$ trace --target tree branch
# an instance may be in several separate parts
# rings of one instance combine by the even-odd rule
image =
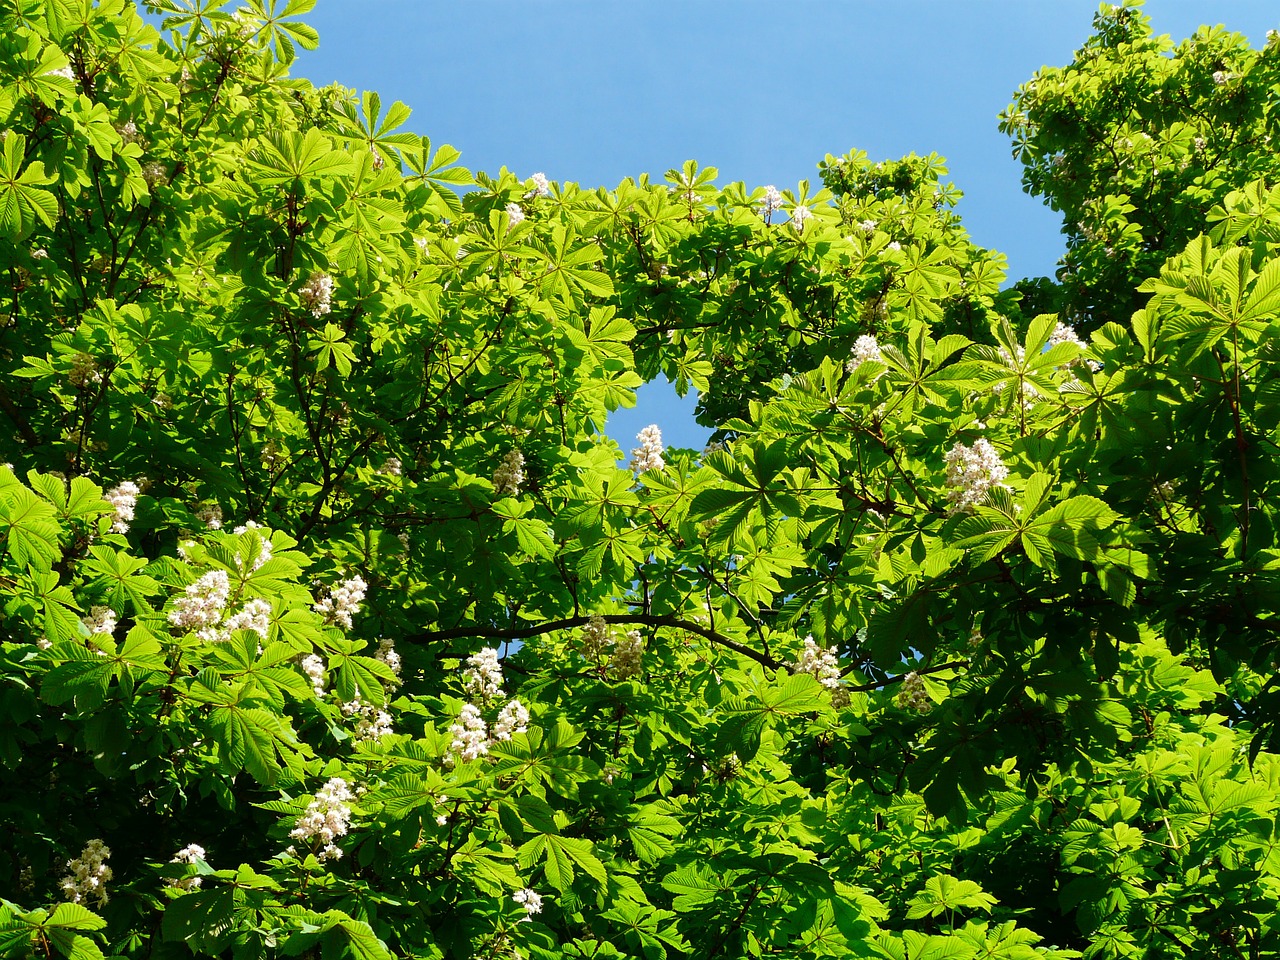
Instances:
[[[513,640],[533,637],[561,630],[585,626],[592,620],[591,616],[577,616],[523,627],[500,628],[477,624],[438,630],[433,630],[407,636],[405,640],[413,642],[425,642],[472,637]],[[781,669],[784,665],[772,657],[747,647],[697,623],[672,615],[612,614],[601,617],[605,622],[613,624],[637,624],[653,627],[670,627],[694,633],[772,669]]]

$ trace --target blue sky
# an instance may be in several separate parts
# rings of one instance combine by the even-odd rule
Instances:
[[[305,18],[321,32],[320,50],[302,53],[292,72],[322,84],[334,81],[403,101],[414,109],[408,128],[457,147],[469,168],[495,172],[504,165],[522,177],[541,170],[553,179],[613,187],[625,176],[660,174],[690,158],[719,169],[719,181],[793,188],[802,178],[817,181],[816,164],[826,154],[862,148],[875,160],[936,151],[947,158],[951,178],[966,194],[958,209],[975,242],[1007,253],[1011,279],[1052,273],[1061,249],[1057,216],[1020,190],[1020,170],[995,122],[1014,90],[1044,64],[1064,65],[1088,34],[1097,3],[1087,0],[641,0],[321,0]],[[1260,0],[1150,0],[1145,8],[1156,31],[1182,39],[1202,23],[1222,23],[1261,44],[1267,29],[1280,26],[1280,6]],[[664,382],[642,388],[637,408],[612,415],[608,430],[626,451],[640,426],[657,421],[668,443],[700,448],[709,432],[692,421],[692,397],[681,402]]]

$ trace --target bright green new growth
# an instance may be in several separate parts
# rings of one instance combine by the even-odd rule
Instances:
[[[1276,585],[1280,194],[1269,185],[1278,47],[1206,30],[1171,55],[1135,7],[1105,8],[1072,66],[1040,73],[1004,116],[1032,188],[1065,212],[1071,238],[1062,277],[1001,291],[1004,258],[969,243],[938,156],[877,163],[856,152],[821,163],[822,190],[723,187],[695,164],[609,190],[466,171],[455,150],[406,131],[408,106],[287,78],[296,47],[315,47],[307,0],[252,2],[232,16],[218,0],[165,0],[163,38],[124,0],[0,0],[0,461],[0,765],[0,953],[7,957],[263,957],[782,958],[1260,957],[1279,953]],[[698,394],[717,449],[671,450],[646,429],[631,459],[600,431],[607,415],[660,373]]]

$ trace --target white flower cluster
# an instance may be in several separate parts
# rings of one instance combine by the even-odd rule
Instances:
[[[858,337],[851,349],[851,358],[846,364],[847,371],[851,373],[855,371],[864,363],[868,361],[880,362],[883,358],[876,337],[864,334]]]
[[[470,703],[465,703],[461,709],[458,722],[450,726],[449,731],[453,738],[449,749],[451,754],[464,762],[474,760],[488,753],[489,741],[487,726],[478,707]]]
[[[388,638],[383,638],[374,652],[374,657],[388,666],[398,681],[401,675],[402,663],[401,657],[395,649],[394,642]]]
[[[586,659],[599,664],[612,642],[612,630],[601,615],[593,615],[588,624],[580,628],[580,639],[583,653]]]
[[[492,743],[510,740],[514,734],[527,732],[530,716],[527,709],[516,699],[511,699],[500,711],[491,730],[483,718],[481,707],[475,702],[468,702],[462,707],[458,721],[448,729],[453,737],[450,746],[451,756],[447,762],[470,761],[487,754]],[[481,704],[487,704],[504,696],[502,670],[496,648],[486,648],[468,658],[463,675],[463,685],[469,697]]]
[[[179,850],[169,862],[173,863],[192,864],[206,859],[206,851],[202,846],[193,843]],[[202,879],[199,875],[180,878],[174,878],[167,881],[168,885],[184,890],[192,890],[199,889],[202,884]]]
[[[986,439],[978,438],[971,447],[958,443],[945,454],[947,498],[951,505],[950,514],[970,512],[978,505],[986,501],[991,490],[996,487],[1008,487],[1002,482],[1008,475],[1008,471],[994,447]]]
[[[106,606],[94,605],[88,615],[81,618],[81,622],[87,627],[91,635],[98,634],[112,635],[116,629],[118,617],[115,611]]]
[[[1215,85],[1223,85],[1236,78],[1237,74],[1224,70],[1213,71],[1212,78]]]
[[[534,915],[540,913],[542,909],[542,897],[532,889],[526,888],[517,891],[513,895],[513,900],[523,908],[528,915]]]
[[[347,782],[341,778],[333,777],[315,795],[291,832],[290,837],[296,840],[318,842],[324,845],[316,854],[318,860],[341,859],[342,851],[334,841],[347,834],[350,825],[351,813],[348,803],[354,796]]]
[[[527,727],[530,717],[528,710],[522,705],[518,699],[512,699],[501,710],[493,727],[493,740],[498,741],[509,741],[514,734],[527,732]]]
[[[158,162],[152,161],[141,165],[141,174],[149,189],[154,189],[157,185],[168,181],[168,172],[166,167]]]
[[[469,698],[475,701],[485,702],[501,697],[503,693],[503,672],[496,648],[485,648],[467,659],[467,665],[463,672],[463,687]]]
[[[550,184],[548,179],[543,172],[536,172],[530,178],[534,184],[534,189],[525,194],[526,197],[538,196],[543,197],[550,195]]]
[[[403,472],[403,466],[402,461],[398,458],[390,455],[377,470],[376,474],[387,476],[401,476]]]
[[[765,195],[760,208],[760,215],[764,218],[768,218],[780,209],[783,201],[783,197],[773,184],[765,187]]]
[[[1049,348],[1062,343],[1071,343],[1083,350],[1087,348],[1086,344],[1080,339],[1072,325],[1058,322],[1048,340]]]
[[[230,593],[230,580],[225,570],[212,570],[202,576],[194,583],[185,588],[184,595],[176,599],[168,615],[169,622],[177,627],[196,632],[201,639],[210,640],[221,639],[216,629],[222,618]]]
[[[704,459],[714,453],[721,452],[727,452],[728,449],[725,443],[718,441],[710,441],[704,447],[701,456]]]
[[[512,229],[524,221],[526,215],[521,207],[518,203],[512,202],[505,205],[505,211],[509,217],[508,229]]]
[[[835,646],[826,650],[822,649],[810,634],[805,637],[800,657],[791,665],[793,672],[812,675],[825,689],[834,690],[840,686],[841,672]]]
[[[109,898],[105,885],[113,878],[112,869],[105,864],[112,851],[99,839],[92,839],[86,845],[78,858],[68,861],[66,865],[70,873],[61,881],[61,888],[66,899],[74,903],[85,903],[95,899],[98,907],[106,906]]]
[[[864,233],[869,234],[873,233],[877,226],[877,221],[870,219],[865,219],[859,223],[859,227]]]
[[[307,283],[298,290],[304,306],[309,310],[314,317],[319,318],[327,314],[331,311],[334,283],[332,277],[326,273],[319,271],[312,273]]]
[[[933,705],[926,691],[923,678],[917,673],[913,671],[905,675],[895,701],[899,707],[913,710],[918,713],[925,714],[931,712]]]
[[[264,643],[268,638],[272,608],[270,601],[257,597],[246,602],[240,611],[228,618],[223,628],[223,637],[229,639],[234,630],[246,630],[256,633]]]
[[[127,121],[126,123],[116,126],[116,130],[122,138],[123,143],[127,145],[139,142],[140,136],[137,126],[133,121]]]
[[[106,492],[104,497],[113,507],[111,533],[123,534],[128,532],[130,523],[134,518],[137,498],[140,492],[138,485],[131,481],[125,481]]]
[[[801,205],[796,205],[791,212],[791,222],[794,226],[797,232],[803,232],[806,222],[813,216],[812,212],[807,206]]]
[[[524,478],[524,459],[520,450],[512,449],[506,453],[494,472],[492,481],[496,495],[513,497],[518,496],[520,486]]]
[[[630,679],[639,675],[642,670],[644,646],[644,638],[640,631],[634,629],[626,632],[623,638],[615,642],[609,665],[610,673],[618,680]]]
[[[358,694],[354,700],[342,704],[341,710],[344,715],[350,717],[358,717],[354,738],[358,741],[372,741],[394,733],[392,718],[388,713],[370,704],[363,703]]]
[[[201,506],[195,513],[196,518],[205,524],[208,529],[213,530],[217,530],[221,529],[223,518],[221,507],[217,503]]]
[[[303,672],[311,683],[317,698],[323,698],[326,691],[326,664],[324,659],[316,654],[308,654],[301,659],[300,666]]]
[[[348,630],[352,628],[354,615],[358,613],[367,590],[367,583],[357,575],[332,587],[328,596],[313,605],[313,611],[323,616],[326,623],[337,624]]]
[[[250,531],[254,531],[258,544],[259,549],[251,564],[251,570],[256,571],[267,563],[272,557],[273,546],[265,531],[267,530],[251,520],[234,528],[233,533],[237,536],[241,536]]]
[[[642,671],[644,639],[639,630],[629,630],[621,640],[617,639],[614,631],[601,615],[594,615],[588,624],[582,627],[579,634],[581,647],[584,657],[601,668],[605,668],[607,659],[607,671],[614,679],[623,680],[637,676]]]
[[[63,67],[48,71],[43,75],[61,77],[70,80],[75,79],[71,66],[68,65]]]
[[[659,427],[655,424],[651,424],[640,431],[637,436],[640,446],[632,450],[632,456],[630,467],[636,474],[641,474],[650,470],[662,470],[666,467],[663,455],[664,449]]]

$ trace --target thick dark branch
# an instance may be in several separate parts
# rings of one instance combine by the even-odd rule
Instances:
[[[559,620],[513,628],[501,628],[476,624],[409,635],[405,639],[412,642],[425,642],[473,637],[510,640],[524,639],[557,631],[585,626],[592,620],[591,616],[576,616]],[[736,642],[700,624],[671,615],[648,615],[636,613],[604,615],[602,619],[607,623],[622,624],[636,624],[653,627],[670,627],[694,633],[772,669],[783,668],[782,663],[767,655]]]

